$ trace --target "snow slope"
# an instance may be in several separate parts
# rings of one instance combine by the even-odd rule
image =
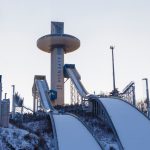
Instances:
[[[101,149],[97,142],[96,141],[90,133],[82,123],[76,118],[72,116],[68,115],[63,115],[59,114],[61,115],[52,115],[54,116],[54,120],[56,128],[57,136],[58,140],[59,150],[99,150]]]
[[[0,128],[0,150],[14,149],[16,150],[27,149],[34,150],[37,146],[39,142],[39,138],[35,135],[24,130],[15,128]]]
[[[125,150],[146,150],[150,149],[150,120],[149,120],[140,112],[129,104],[121,100],[112,98],[100,98],[101,103],[102,102],[110,116],[111,119],[117,132],[123,146]]]

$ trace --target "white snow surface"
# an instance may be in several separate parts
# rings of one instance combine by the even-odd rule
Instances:
[[[56,128],[57,135],[58,141],[59,150],[99,150],[101,149],[97,142],[96,141],[90,133],[82,123],[76,118],[70,115],[63,115],[59,114],[61,115],[52,115],[54,116],[54,120]]]
[[[125,150],[146,150],[150,149],[150,120],[149,120],[140,112],[129,104],[122,100],[113,98],[100,98],[101,103],[102,102],[110,116],[115,128],[117,132],[121,142]]]
[[[24,130],[15,128],[0,128],[0,150],[10,149],[8,148],[8,144],[12,146],[15,150],[26,149],[34,150],[35,146],[36,145],[37,145],[39,141],[38,142],[39,138],[37,136]]]
[[[51,150],[54,146],[53,142],[52,133],[50,133],[44,132],[44,128],[45,130],[48,126],[48,121],[46,120],[40,120],[42,121],[37,121],[25,123],[23,125],[28,128],[35,132],[39,131],[40,133],[40,137],[43,137],[45,141],[48,148],[49,149]]]

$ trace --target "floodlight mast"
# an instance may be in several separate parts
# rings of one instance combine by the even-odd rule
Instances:
[[[113,78],[113,89],[115,92],[116,87],[115,82],[115,73],[114,60],[114,46],[110,46],[110,48],[112,51],[112,64]]]
[[[12,91],[13,89],[12,94],[12,118],[14,118],[15,114],[15,103],[14,99],[15,93],[15,85],[12,85]]]
[[[113,89],[111,93],[112,96],[118,96],[119,93],[117,89],[116,90],[115,77],[115,72],[114,59],[114,49],[115,47],[114,46],[110,46],[110,48],[112,51],[112,65],[113,79]]]

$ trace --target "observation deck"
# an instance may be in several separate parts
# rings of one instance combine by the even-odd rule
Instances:
[[[48,34],[50,35],[46,35],[38,39],[37,43],[37,47],[41,50],[48,53],[52,53],[50,52],[55,48],[63,48],[64,52],[67,53],[72,52],[79,48],[80,46],[80,40],[77,38],[71,35],[65,34]]]

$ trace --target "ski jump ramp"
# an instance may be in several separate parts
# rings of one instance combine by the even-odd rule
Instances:
[[[59,149],[62,150],[101,150],[101,149],[99,145],[88,130],[87,129],[76,117],[69,115],[64,115],[58,114],[60,115],[53,115],[56,128],[58,143]]]
[[[112,98],[99,98],[99,100],[104,106],[108,113],[115,128],[121,142],[124,150],[146,150],[150,149],[150,120],[145,116],[137,109],[127,102],[120,99]]]
[[[75,86],[78,92],[81,96],[85,98],[88,93],[87,91],[80,80],[81,80],[81,76],[80,75],[76,69],[74,64],[67,64],[64,66],[64,70],[65,74],[64,76],[67,78],[70,78],[73,83]]]
[[[78,118],[72,115],[66,114],[61,114],[56,111],[51,104],[50,100],[48,96],[48,92],[49,90],[46,80],[37,79],[36,81],[35,79],[35,84],[38,94],[39,92],[39,97],[41,101],[41,104],[45,112],[49,113],[50,118],[51,120],[53,131],[55,147],[56,150],[93,150],[99,150],[103,149],[101,147],[96,140],[92,135],[90,132]]]

